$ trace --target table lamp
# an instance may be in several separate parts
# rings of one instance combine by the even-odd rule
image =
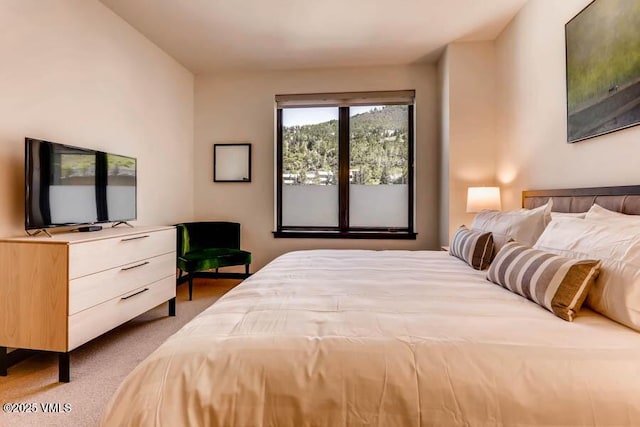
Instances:
[[[466,213],[476,213],[486,209],[491,210],[500,210],[501,206],[500,191],[499,187],[468,187]]]

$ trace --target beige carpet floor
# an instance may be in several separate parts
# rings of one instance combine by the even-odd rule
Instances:
[[[71,352],[71,383],[58,383],[57,355],[45,353],[36,355],[9,368],[8,377],[0,377],[0,403],[37,403],[38,412],[21,414],[0,412],[0,427],[25,426],[96,426],[104,408],[118,386],[129,372],[171,335],[230,289],[239,284],[238,280],[195,279],[193,301],[188,301],[187,283],[178,287],[176,317],[167,317],[167,302]],[[44,403],[69,404],[71,410],[66,413],[43,413],[40,407]]]

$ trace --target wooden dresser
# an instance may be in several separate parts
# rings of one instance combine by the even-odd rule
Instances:
[[[53,351],[59,353],[59,378],[62,383],[70,381],[69,352],[96,337],[164,302],[169,301],[169,315],[175,315],[176,232],[174,227],[140,227],[130,228],[110,228],[95,232],[82,233],[78,232],[55,234],[51,237],[25,237],[0,240],[0,375],[7,375],[8,360],[7,348]]]

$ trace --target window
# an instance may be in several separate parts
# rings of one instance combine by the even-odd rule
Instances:
[[[410,238],[415,239],[413,223],[413,162],[414,156],[413,107],[414,91],[299,95],[276,95],[277,109],[277,201],[276,237]]]

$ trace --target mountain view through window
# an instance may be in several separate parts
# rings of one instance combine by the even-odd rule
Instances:
[[[414,166],[413,91],[283,95],[276,96],[277,108],[277,176],[276,213],[277,237],[397,238],[415,238],[413,223]]]
[[[408,152],[407,105],[394,105],[392,106],[350,107],[350,155],[349,182],[353,184],[375,185],[380,184],[407,184]],[[338,163],[338,107],[333,107],[286,109],[283,115],[283,185],[337,185]],[[323,121],[311,123],[314,119]]]

